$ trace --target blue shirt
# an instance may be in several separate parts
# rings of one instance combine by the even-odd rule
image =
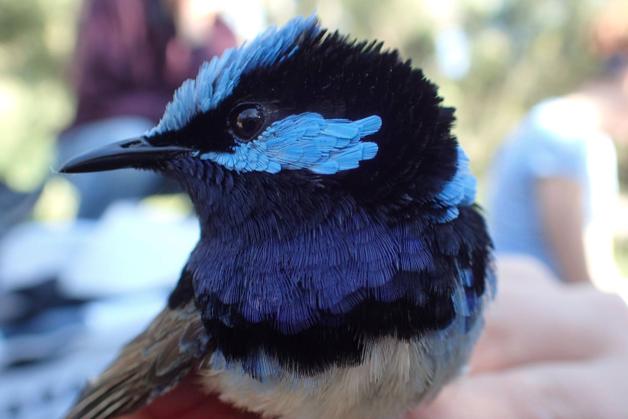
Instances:
[[[543,178],[558,177],[573,180],[581,186],[585,229],[595,224],[607,226],[613,217],[618,194],[617,159],[615,147],[610,137],[600,131],[595,112],[584,104],[571,100],[558,98],[545,101],[535,106],[501,148],[494,161],[490,174],[488,213],[489,227],[498,252],[523,254],[534,257],[547,265],[555,274],[559,275],[558,265],[544,237],[535,190],[536,181]]]

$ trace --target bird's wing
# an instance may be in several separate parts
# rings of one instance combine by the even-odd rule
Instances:
[[[146,330],[124,347],[118,357],[107,370],[85,388],[74,406],[67,416],[67,419],[94,419],[109,418],[130,412],[145,405],[153,399],[169,390],[193,368],[201,357],[207,352],[208,338],[202,324],[200,313],[196,308],[192,300],[174,309],[166,308],[156,317]]]

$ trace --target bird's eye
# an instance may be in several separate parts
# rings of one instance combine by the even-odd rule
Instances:
[[[230,119],[230,128],[233,134],[242,140],[251,140],[258,134],[264,126],[265,118],[263,110],[260,105],[250,104],[246,104],[237,107],[232,111]]]

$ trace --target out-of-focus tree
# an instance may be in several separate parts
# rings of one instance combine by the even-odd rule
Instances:
[[[74,42],[75,24],[79,2],[75,0],[0,0],[0,179],[20,189],[34,188],[47,174],[52,157],[55,132],[70,118],[72,101],[67,88],[64,74]]]

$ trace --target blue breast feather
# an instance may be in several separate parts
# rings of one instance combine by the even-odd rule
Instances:
[[[211,160],[229,169],[240,172],[261,171],[276,173],[284,169],[306,169],[319,174],[331,174],[358,167],[360,161],[374,158],[378,150],[377,143],[360,141],[363,137],[376,133],[381,127],[381,117],[372,116],[356,121],[344,119],[326,119],[316,112],[289,116],[272,124],[255,140],[238,144],[231,152],[209,152],[201,155],[202,159]]]
[[[332,215],[318,232],[285,240],[260,242],[250,248],[237,250],[224,243],[202,250],[202,259],[217,254],[210,263],[215,269],[198,271],[194,275],[197,293],[213,295],[221,304],[233,307],[225,312],[215,312],[212,305],[204,307],[204,317],[219,318],[225,325],[230,326],[233,309],[249,322],[255,323],[271,321],[279,331],[287,335],[295,334],[313,325],[325,325],[320,313],[333,316],[337,320],[366,298],[388,303],[405,297],[418,306],[433,303],[434,295],[447,295],[456,313],[455,327],[462,334],[473,328],[482,309],[483,297],[474,292],[478,281],[486,281],[483,271],[479,276],[472,273],[471,266],[459,259],[461,254],[468,254],[486,244],[474,237],[476,232],[463,220],[427,227],[418,223],[394,228],[364,223],[360,218],[340,221]],[[276,361],[262,353],[239,361],[227,361],[218,350],[212,360],[215,368],[241,369],[262,381],[278,375],[283,371]],[[450,327],[436,332],[444,339],[453,332]],[[339,229],[337,222],[345,223],[345,229]]]
[[[437,204],[447,211],[436,223],[418,220],[393,227],[378,223],[358,208],[351,209],[339,202],[317,229],[287,237],[265,236],[250,244],[234,243],[230,236],[217,234],[202,243],[193,254],[189,265],[197,267],[194,277],[197,293],[214,296],[224,305],[236,306],[246,321],[255,323],[272,319],[278,329],[288,333],[295,333],[315,324],[321,311],[332,313],[345,313],[369,295],[380,301],[390,301],[406,296],[420,304],[428,298],[427,289],[439,286],[438,279],[444,269],[449,269],[465,290],[471,287],[472,279],[464,266],[456,266],[456,256],[484,247],[477,224],[460,218],[460,208],[471,205],[475,197],[475,179],[469,170],[469,159],[459,146],[456,173],[436,198]],[[366,144],[355,140],[354,134],[370,132],[379,128],[379,118],[371,117],[357,122],[334,121],[328,132],[335,134],[328,144],[338,144],[333,138],[350,137],[344,144]],[[419,277],[433,278],[429,284],[418,285],[416,278],[392,281],[398,271],[416,273]],[[249,218],[237,227],[252,232],[262,229],[258,222]],[[467,297],[464,293],[452,295],[462,314],[466,305],[473,306],[473,301],[462,303]],[[298,158],[282,164],[313,163],[296,153]],[[307,114],[306,124],[324,120],[314,114]],[[444,286],[449,287],[451,278],[442,278]],[[287,126],[298,122],[294,119],[283,123]],[[269,147],[275,155],[281,148]],[[220,313],[206,313],[213,318]],[[277,137],[277,142],[281,145],[283,137]],[[348,131],[352,135],[339,135]],[[225,325],[231,320],[224,318]],[[444,267],[443,258],[448,260]]]
[[[293,19],[279,29],[272,27],[267,30],[250,42],[244,44],[238,48],[226,50],[220,57],[215,57],[209,62],[202,65],[195,80],[186,80],[175,93],[173,100],[169,103],[159,124],[147,132],[147,137],[181,129],[196,115],[214,109],[227,97],[231,94],[239,82],[241,76],[254,69],[268,67],[288,58],[298,50],[298,38],[307,34],[314,36],[320,32],[318,21],[314,15],[306,18],[300,17]]]
[[[279,331],[288,334],[297,333],[317,323],[322,312],[333,315],[346,313],[366,298],[371,297],[381,302],[388,302],[404,297],[419,305],[425,304],[434,292],[449,292],[453,279],[464,289],[471,287],[472,279],[465,271],[467,267],[457,264],[456,258],[461,254],[468,254],[474,246],[484,246],[472,237],[476,233],[461,222],[453,221],[457,225],[441,224],[447,233],[447,239],[435,242],[427,238],[435,232],[418,225],[392,227],[368,223],[359,216],[348,219],[332,214],[328,220],[315,231],[286,238],[267,238],[244,248],[222,240],[211,240],[198,248],[189,265],[197,267],[194,273],[196,294],[210,295],[224,306],[237,307],[238,314],[251,323],[271,321]],[[464,292],[451,296],[461,315],[471,312],[473,303]],[[230,313],[214,312],[215,307],[209,306],[205,315],[209,318],[220,317],[225,325],[231,324]],[[397,275],[405,271],[409,275]],[[484,277],[473,280],[483,281]]]
[[[287,335],[295,334],[321,322],[321,312],[338,320],[366,298],[388,303],[405,297],[419,306],[426,305],[436,294],[447,295],[457,316],[464,318],[462,325],[468,329],[473,326],[481,309],[483,296],[474,291],[479,281],[485,282],[493,292],[495,282],[489,271],[473,274],[467,255],[487,247],[480,216],[470,207],[475,197],[475,181],[469,169],[469,160],[462,149],[458,147],[457,172],[436,197],[435,205],[445,209],[446,215],[436,220],[414,220],[403,225],[391,226],[378,223],[357,207],[347,211],[347,204],[339,201],[316,229],[280,237],[252,234],[253,243],[234,243],[228,235],[215,234],[197,247],[188,265],[192,270],[197,295],[212,296],[209,300],[219,302],[222,309],[212,304],[203,306],[203,317],[219,320],[230,328],[236,319],[252,323],[271,322],[277,330]],[[268,377],[280,370],[264,354],[258,355],[228,368],[242,368],[258,377]],[[247,231],[265,230],[247,217],[238,227]],[[369,125],[372,131],[380,126],[372,121]],[[342,127],[353,122],[342,121]],[[216,361],[221,359],[220,353],[216,353]],[[443,336],[452,331],[442,330]]]
[[[319,376],[311,377],[286,368],[273,356],[261,350],[255,354],[242,360],[228,360],[220,349],[215,349],[210,359],[211,368],[215,371],[221,371],[228,370],[232,371],[231,379],[246,381],[250,385],[249,377],[255,377],[259,386],[259,391],[264,391],[264,385],[280,380],[291,388],[302,388],[310,385],[314,390],[319,383]],[[485,300],[474,297],[466,299],[462,296],[466,293],[461,288],[457,288],[452,299],[458,315],[450,325],[441,330],[435,331],[433,336],[427,338],[433,342],[439,342],[429,344],[430,356],[440,358],[440,362],[444,364],[451,362],[449,358],[459,350],[461,345],[467,348],[475,342],[483,325],[478,319],[482,311]],[[416,337],[421,345],[425,345],[425,337]],[[433,358],[421,360],[425,362],[433,362]]]

